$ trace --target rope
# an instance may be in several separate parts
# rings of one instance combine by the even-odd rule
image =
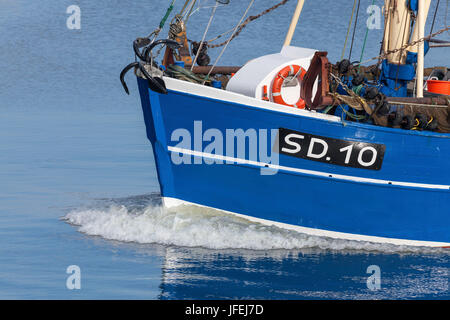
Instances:
[[[205,38],[211,24],[217,8],[218,7],[218,3],[216,0],[216,5],[213,7],[211,15],[209,21],[205,30],[203,36],[196,54],[191,67],[191,72],[197,60],[203,46]]]
[[[179,15],[182,16],[183,16],[184,12],[184,11],[186,8],[188,4],[191,0],[186,0],[181,10],[180,11]]]
[[[440,108],[448,108],[448,105],[438,105],[424,104],[408,102],[395,102],[389,101],[389,104],[396,105],[405,105],[416,106],[423,107]]]
[[[349,105],[353,108],[358,110],[364,110],[367,114],[372,115],[373,111],[368,104],[365,99],[364,99],[351,90],[346,84],[342,82],[340,78],[330,72],[330,76],[342,86],[344,90],[348,93],[350,97],[348,98],[335,92],[330,94],[334,97],[334,98],[344,102]],[[356,103],[352,103],[351,98],[353,98],[352,100]]]
[[[201,1],[199,1],[198,4],[197,8],[194,9],[194,4],[193,6],[191,6],[191,11],[190,9],[189,14],[186,15],[185,22],[187,22],[189,18],[195,14],[196,13],[203,9],[213,8],[213,6],[207,6],[209,5],[202,6]],[[228,5],[230,0],[213,0],[221,5]],[[207,2],[207,0],[202,0],[205,2]],[[195,5],[196,0],[194,0],[194,3]],[[188,41],[190,41],[189,38]]]
[[[175,1],[176,0],[172,0],[172,1],[166,12],[166,13],[160,22],[159,27],[159,29],[161,29],[165,26],[164,25],[170,14],[173,9]]]
[[[432,23],[430,31],[430,33],[432,33],[434,26],[436,17],[440,2],[440,0],[438,0],[437,3],[434,14]]]
[[[216,65],[229,44],[235,35],[244,18],[245,17],[252,6],[255,0],[251,0],[249,4],[249,5],[241,18],[239,22],[236,26],[234,31],[230,37],[227,41],[225,45],[211,68],[206,76],[204,81],[203,84],[206,82],[206,79],[209,79],[209,76]]]
[[[355,120],[361,121],[359,120],[364,120],[366,119],[366,115],[356,115],[352,113],[347,110],[341,105],[339,105],[339,106],[344,113],[349,117]]]
[[[342,103],[342,102],[357,110],[364,110],[371,118],[373,117],[376,122],[378,121],[375,117],[376,110],[372,110],[369,106],[366,100],[358,95],[353,91],[349,89],[347,85],[341,81],[341,79],[332,73],[330,73],[330,76],[337,81],[350,96],[341,95],[335,92],[330,93],[334,100],[337,100]],[[400,102],[388,101],[389,104],[396,105],[404,105],[420,107],[439,108],[448,108],[450,105],[450,99],[447,99],[447,105],[441,105],[425,104],[409,102]],[[327,112],[330,110],[328,108]]]
[[[172,2],[171,3],[166,11],[165,15],[164,15],[159,24],[158,28],[157,28],[146,37],[147,38],[149,39],[154,38],[150,41],[152,42],[156,39],[159,34],[164,26],[165,23],[170,14],[173,9],[175,1],[176,0],[172,0]]]
[[[358,63],[356,64],[361,65],[376,59],[382,59],[386,57],[390,54],[395,53],[399,51],[404,50],[409,47],[413,46],[419,43],[420,42],[426,41],[448,30],[450,30],[450,26],[448,26],[434,33],[407,44],[406,44],[400,48],[395,49],[388,51],[387,51],[380,55],[366,60]]]
[[[351,27],[353,19],[355,7],[356,7],[357,0],[354,0],[353,8],[352,9],[351,16],[347,30],[346,38],[345,39],[344,46],[342,52],[340,61],[341,60],[342,60],[344,56],[347,43],[349,34]]]
[[[228,39],[228,40],[218,44],[212,45],[207,44],[209,48],[215,48],[220,47],[227,44],[228,43],[240,34],[241,31],[245,28],[247,24],[272,11],[288,2],[290,0],[282,0],[281,2],[273,6],[254,16],[250,16],[242,23],[241,23],[236,27],[225,32],[214,38],[207,41],[209,43],[218,39],[227,34],[233,30],[235,31],[232,35],[231,39]]]
[[[230,29],[221,34],[220,34],[214,38],[213,38],[209,40],[207,40],[208,44],[210,42],[212,42],[231,32],[234,30],[234,27]]]
[[[361,54],[359,61],[361,61],[362,60],[365,48],[368,35],[368,34],[369,29],[367,25],[366,27],[366,31],[365,35],[362,49]],[[376,0],[372,0],[372,6],[374,5],[374,1]]]
[[[185,24],[186,24],[188,20],[191,15],[196,3],[196,0],[194,0],[191,6],[189,11],[185,17],[185,21],[184,19]]]
[[[352,51],[354,42],[355,33],[357,25],[359,13],[360,5],[360,0],[358,0],[358,5],[356,14],[354,27],[353,30],[352,39],[350,49],[349,56],[349,60],[351,60]],[[342,58],[341,59],[342,61]]]
[[[447,0],[446,3],[446,7],[445,22],[446,27],[447,26],[447,22],[448,10],[448,6],[449,0]]]
[[[174,65],[169,65],[166,72],[168,75],[174,77],[178,79],[183,80],[194,83],[202,83],[205,79],[189,70],[180,66]]]

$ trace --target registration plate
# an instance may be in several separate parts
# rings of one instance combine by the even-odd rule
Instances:
[[[380,170],[381,168],[385,151],[385,145],[381,144],[369,143],[337,139],[321,136],[300,132],[284,128],[279,128],[278,138],[279,148],[278,152],[285,155],[343,166],[374,170]]]

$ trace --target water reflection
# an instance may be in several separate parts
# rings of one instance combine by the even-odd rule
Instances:
[[[449,299],[449,270],[450,262],[448,251],[441,249],[411,248],[328,239],[308,236],[275,228],[261,226],[210,210],[193,207],[186,207],[167,212],[162,209],[159,193],[150,194],[116,199],[99,199],[90,207],[71,212],[66,217],[69,222],[79,225],[80,232],[113,240],[114,244],[128,242],[126,250],[135,250],[141,255],[156,256],[162,261],[159,299]],[[368,267],[373,265],[380,267],[380,289],[373,291],[367,285],[368,278],[372,276],[372,272],[368,273]],[[232,245],[241,249],[231,249]]]
[[[160,299],[407,299],[449,299],[449,258],[443,254],[422,256],[415,254],[392,254],[353,252],[329,252],[317,249],[299,250],[272,250],[268,251],[230,250],[217,251],[199,248],[188,248],[170,247],[166,249],[162,278]],[[371,274],[365,273],[369,265],[378,265],[381,270],[381,289],[376,291],[368,290],[367,279]]]

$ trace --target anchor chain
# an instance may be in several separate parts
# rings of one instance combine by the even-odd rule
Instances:
[[[230,39],[218,44],[209,44],[209,43],[214,41],[231,32],[235,29],[234,28],[223,33],[212,39],[206,41],[206,45],[210,48],[217,48],[223,46],[238,36],[243,29],[252,21],[257,19],[266,14],[269,13],[274,10],[288,2],[290,0],[282,0],[281,2],[265,10],[258,14],[253,16],[249,16],[245,21],[241,23],[234,34]],[[187,40],[192,43],[196,41],[191,40]]]
[[[378,56],[372,58],[364,61],[362,62],[357,63],[357,65],[361,65],[362,64],[373,60],[382,59],[386,58],[389,55],[397,52],[402,51],[419,43],[425,41],[429,40],[434,37],[448,30],[450,30],[450,26],[448,26],[434,33],[424,37],[416,40],[410,43],[408,43],[401,47],[396,49],[386,51]]]

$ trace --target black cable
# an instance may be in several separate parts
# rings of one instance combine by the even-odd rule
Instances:
[[[438,0],[435,11],[431,27],[430,34],[432,34],[434,26],[437,13],[440,2],[440,0]]]
[[[351,45],[350,47],[349,60],[351,60],[352,48],[353,48],[355,33],[357,25],[358,18],[360,5],[360,0],[358,0],[357,12],[356,14],[354,27],[352,37]]]

